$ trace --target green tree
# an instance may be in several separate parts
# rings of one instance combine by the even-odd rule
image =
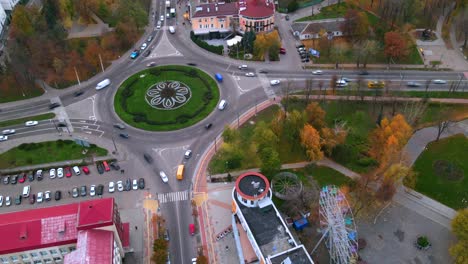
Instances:
[[[293,0],[293,1],[289,3],[287,7],[288,11],[288,12],[292,12],[296,11],[299,7],[299,5],[297,1],[298,0]]]
[[[305,123],[305,118],[303,113],[296,110],[294,110],[291,112],[286,116],[284,128],[284,134],[290,142],[296,141],[299,137],[300,132],[302,129]]]
[[[278,138],[274,132],[271,129],[264,121],[260,121],[255,128],[253,132],[253,141],[257,144],[258,148],[258,149],[262,149],[266,147],[275,147],[278,141]]]
[[[264,175],[272,176],[277,173],[280,169],[281,167],[281,163],[278,152],[272,147],[265,147],[260,150],[258,154],[261,161],[261,165],[260,169],[261,173],[266,174]]]
[[[153,245],[153,254],[151,258],[151,260],[157,264],[165,264],[167,260],[168,244],[166,240],[163,239],[165,238],[157,238],[159,239],[155,239]]]
[[[450,247],[449,251],[454,260],[454,264],[464,264],[468,263],[468,207],[459,211],[455,218],[453,219],[451,224],[452,228],[452,232],[454,233],[458,240],[458,242],[451,247]]]
[[[240,135],[239,130],[231,128],[230,126],[226,125],[225,127],[222,135],[224,142],[228,143],[232,143],[237,142],[240,140]]]
[[[45,0],[44,4],[43,5],[42,12],[45,17],[45,19],[47,23],[49,29],[53,29],[56,25],[58,20],[60,19],[59,14],[60,16],[59,9],[59,5],[57,1],[55,0]]]

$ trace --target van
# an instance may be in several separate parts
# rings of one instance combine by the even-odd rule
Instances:
[[[76,175],[80,175],[80,170],[78,166],[74,166],[73,169],[73,170]]]
[[[173,26],[169,26],[169,32],[172,34],[176,33],[175,32],[175,28]]]
[[[30,193],[30,185],[26,186],[24,186],[23,189],[22,196],[25,198],[29,197]]]
[[[227,101],[225,100],[221,100],[219,104],[218,109],[222,111],[223,110],[224,110],[227,105]]]
[[[220,73],[216,73],[215,76],[215,77],[218,82],[222,82],[223,80],[223,78],[221,74]]]
[[[111,83],[109,79],[106,79],[102,81],[97,84],[96,89],[96,90],[100,90],[110,85],[110,83]]]
[[[184,165],[179,165],[178,167],[176,176],[177,180],[182,180],[184,175],[183,176],[184,172]]]

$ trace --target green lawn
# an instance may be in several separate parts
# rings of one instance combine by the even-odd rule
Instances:
[[[299,175],[303,175],[310,176],[318,183],[320,187],[327,185],[337,185],[335,186],[351,185],[354,181],[350,178],[331,168],[322,166],[309,165],[308,167],[292,170]]]
[[[73,140],[59,140],[57,141],[52,141],[36,143],[26,143],[0,154],[0,168],[2,169],[13,168],[23,166],[42,164],[51,162],[55,162],[79,159],[82,159],[91,155],[99,156],[103,156],[107,155],[108,151],[93,144],[91,144],[90,148],[84,148],[78,145]],[[82,152],[84,149],[88,149],[87,155],[83,155]]]
[[[320,13],[312,16],[309,16],[298,19],[297,22],[308,21],[326,19],[335,18],[339,18],[344,16],[349,8],[349,5],[345,2],[343,1],[340,5],[336,4],[321,8]]]
[[[0,96],[0,103],[4,103],[8,102],[24,100],[32,98],[39,96],[43,94],[43,90],[41,89],[29,89],[25,90],[25,94],[23,97],[22,91],[21,89],[17,89],[15,90],[16,92],[15,93],[11,91],[10,90],[8,94],[2,94],[2,96]]]
[[[219,99],[219,92],[218,87],[214,79],[204,72],[198,69],[191,67],[170,65],[144,70],[132,76],[125,81],[119,89],[116,95],[114,107],[118,115],[128,124],[138,128],[153,131],[166,131],[179,129],[190,126],[200,121],[210,114],[215,107]],[[191,98],[185,104],[178,108],[170,110],[157,109],[150,106],[145,99],[145,94],[152,85],[163,81],[178,81],[188,86],[191,92]],[[125,90],[126,86],[130,87],[127,96]],[[155,74],[150,74],[155,71],[159,72]]]
[[[429,144],[427,149],[419,156],[414,165],[414,170],[419,173],[415,189],[420,192],[456,210],[468,207],[468,158],[467,154],[468,146],[468,140],[464,135],[460,134],[444,139],[442,139],[438,142],[433,142]],[[437,160],[442,160],[451,162],[457,168],[461,169],[463,173],[463,179],[456,181],[451,181],[437,174],[434,169],[433,165]]]
[[[27,121],[33,120],[37,121],[51,119],[55,117],[55,114],[53,113],[47,113],[45,114],[34,116],[18,119],[4,121],[0,122],[0,127],[5,127],[18,124],[22,124],[26,122]]]

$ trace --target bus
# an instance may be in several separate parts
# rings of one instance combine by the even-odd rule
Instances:
[[[368,88],[374,88],[378,89],[383,88],[385,87],[385,83],[382,81],[369,81],[368,84]]]
[[[178,167],[176,176],[177,180],[183,180],[184,174],[184,165],[179,165]]]

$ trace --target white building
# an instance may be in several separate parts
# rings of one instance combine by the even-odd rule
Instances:
[[[6,27],[7,17],[7,15],[2,5],[0,5],[0,36],[1,36],[3,31]]]
[[[3,8],[4,10],[8,11],[12,11],[17,4],[18,4],[20,0],[0,0],[0,4]]]

